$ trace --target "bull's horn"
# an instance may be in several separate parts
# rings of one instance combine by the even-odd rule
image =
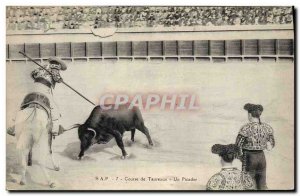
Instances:
[[[95,134],[94,135],[92,139],[92,140],[95,139],[96,135],[96,131],[95,130],[91,128],[87,128],[87,130],[91,131]]]

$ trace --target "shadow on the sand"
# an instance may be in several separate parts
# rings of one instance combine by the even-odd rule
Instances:
[[[20,162],[16,148],[16,145],[13,143],[9,143],[11,144],[7,144],[6,163],[6,172],[7,182],[8,182],[19,184],[20,182],[20,178],[19,180],[20,175],[21,175],[21,166]],[[20,184],[20,188],[24,187],[23,188],[25,189],[29,187],[36,186],[43,188],[48,185],[46,185],[38,182],[35,182],[31,177],[30,172],[27,172],[26,175],[26,179],[27,185],[21,186]],[[33,161],[34,166],[36,162],[37,161]],[[14,174],[18,175],[19,177],[14,177],[16,176]]]
[[[111,160],[127,160],[134,159],[137,157],[133,154],[129,154],[126,158],[122,159],[122,156],[121,155],[117,155],[109,159]]]
[[[107,149],[109,149],[114,147],[117,146],[117,145],[114,139],[113,139],[106,144],[95,144],[88,149],[85,153],[83,160],[96,160],[87,155],[95,154],[100,152],[112,155],[114,155],[114,157],[119,157],[121,156],[120,151],[115,152],[115,153]],[[73,160],[77,160],[78,155],[80,151],[80,141],[76,141],[71,143],[67,145],[63,152],[60,153],[61,156],[67,157]],[[123,139],[124,144],[125,148],[130,147],[134,147],[134,146],[142,148],[151,149],[152,147],[147,144],[142,143],[138,140],[135,140],[135,142],[130,141],[132,140],[127,139]],[[160,142],[154,141],[154,146],[160,146]]]
[[[108,154],[117,155],[106,150],[108,148],[112,148],[115,144],[115,142],[113,141],[108,142],[110,143],[104,144],[95,144],[88,149],[85,153],[85,155],[82,160],[96,160],[88,156],[90,154],[94,154],[100,152],[106,153]],[[67,145],[63,152],[60,153],[61,156],[67,157],[73,160],[77,160],[78,155],[80,151],[80,141],[76,141],[78,142],[73,142]]]
[[[7,149],[6,158],[6,169],[7,173],[10,173],[21,174],[21,167],[20,162],[18,158],[18,154],[16,149],[16,145],[13,143],[9,143],[11,144],[7,144],[6,149]]]

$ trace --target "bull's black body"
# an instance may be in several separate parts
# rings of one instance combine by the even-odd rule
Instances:
[[[133,107],[132,109],[128,109],[127,105],[122,105],[117,109],[113,109],[105,110],[98,106],[94,108],[86,122],[78,127],[78,135],[81,142],[81,150],[78,156],[79,160],[83,156],[85,151],[94,143],[103,144],[107,143],[114,137],[118,145],[122,151],[122,155],[124,158],[127,154],[125,150],[123,142],[122,137],[125,131],[131,131],[131,140],[134,141],[135,128],[139,130],[146,135],[149,145],[153,145],[149,132],[145,125],[140,111],[137,107]]]

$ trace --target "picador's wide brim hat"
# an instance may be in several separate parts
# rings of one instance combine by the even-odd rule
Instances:
[[[48,60],[49,63],[53,63],[61,65],[60,66],[60,70],[66,70],[67,68],[67,66],[65,62],[60,59],[56,57],[50,57]]]

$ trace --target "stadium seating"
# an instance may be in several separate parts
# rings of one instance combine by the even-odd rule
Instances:
[[[202,26],[246,25],[284,24],[289,24],[293,23],[293,12],[292,7],[196,7],[192,6],[170,7],[150,7],[146,6],[140,7],[119,6],[107,7],[93,7],[73,6],[51,7],[43,7],[7,6],[6,18],[7,30],[33,30],[68,29],[104,28],[111,27],[118,28],[145,27]]]

